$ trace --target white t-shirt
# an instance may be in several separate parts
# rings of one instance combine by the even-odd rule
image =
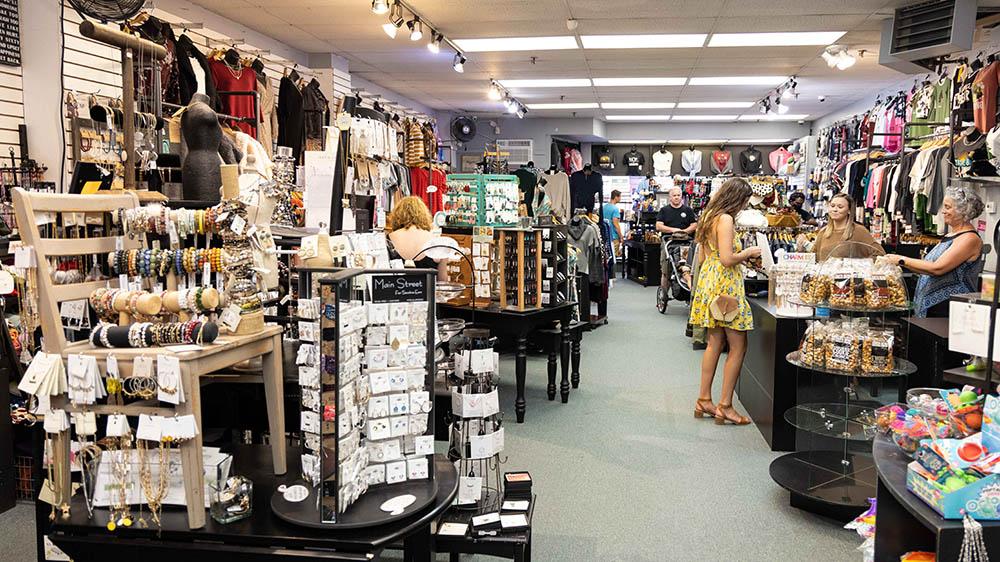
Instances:
[[[701,171],[702,163],[702,152],[699,150],[686,150],[682,152],[682,158],[681,160],[682,168],[692,176],[696,175]]]
[[[670,175],[673,157],[671,152],[662,152],[658,150],[653,153],[652,155],[654,171],[657,175]]]

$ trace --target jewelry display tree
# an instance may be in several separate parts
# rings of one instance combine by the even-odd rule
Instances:
[[[324,274],[318,281],[319,299],[300,294],[300,337],[304,342],[298,356],[300,385],[302,389],[301,429],[305,445],[302,479],[279,487],[270,502],[275,515],[292,523],[312,527],[361,528],[411,515],[433,501],[437,492],[432,457],[434,450],[433,386],[434,366],[434,290],[435,270],[377,270],[345,269]]]
[[[292,203],[293,192],[296,191],[295,180],[295,160],[291,154],[291,150],[286,147],[279,147],[274,159],[273,177],[277,185],[275,196],[275,206],[271,222],[276,225],[294,226],[298,224],[295,208]]]
[[[870,442],[876,434],[875,410],[888,403],[902,401],[906,388],[906,377],[918,370],[913,363],[899,357],[901,331],[907,324],[899,321],[910,309],[899,269],[868,258],[869,253],[861,244],[844,243],[835,248],[830,259],[809,272],[803,279],[799,304],[829,310],[831,314],[812,321],[806,330],[800,350],[789,353],[786,360],[800,369],[797,384],[797,405],[784,412],[785,420],[799,431],[796,436],[796,451],[774,459],[769,470],[772,479],[790,492],[791,506],[847,521],[868,506],[868,498],[875,497],[877,476]],[[899,382],[895,391],[883,387],[891,378]]]
[[[498,395],[499,379],[499,355],[493,350],[487,329],[466,328],[460,345],[453,339],[453,357],[454,370],[448,375],[448,384],[451,390],[452,414],[449,441],[449,459],[455,462],[459,475],[459,490],[455,508],[482,511],[498,511],[503,495],[500,467],[502,463],[500,455],[504,447],[504,433]]]

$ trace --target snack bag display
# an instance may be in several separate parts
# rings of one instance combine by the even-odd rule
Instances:
[[[893,345],[894,341],[893,331],[885,329],[872,329],[867,332],[862,342],[861,370],[865,373],[891,373],[894,367]]]

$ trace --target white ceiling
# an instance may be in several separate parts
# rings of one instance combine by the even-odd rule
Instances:
[[[876,64],[881,21],[897,6],[915,3],[904,0],[424,0],[408,1],[425,21],[451,39],[494,37],[660,33],[708,33],[804,31],[848,31],[837,43],[869,52],[847,71],[831,70],[819,56],[824,46],[524,51],[469,54],[463,75],[451,70],[453,51],[445,45],[437,56],[426,49],[426,39],[412,43],[402,29],[394,41],[380,29],[388,17],[371,14],[371,0],[192,0],[192,2],[306,52],[332,52],[349,60],[350,72],[382,87],[389,88],[438,110],[501,113],[502,105],[486,98],[489,79],[660,77],[767,75],[797,76],[799,99],[788,102],[792,114],[807,114],[810,121],[901,83],[908,77]],[[512,90],[522,103],[756,101],[773,89],[766,86],[672,86],[668,87],[600,87]],[[623,110],[575,109],[576,116],[601,117],[610,114],[736,114],[755,111],[724,109]],[[575,110],[533,110],[528,116],[571,116]],[[566,18],[575,18],[580,24],[574,32],[566,29]]]

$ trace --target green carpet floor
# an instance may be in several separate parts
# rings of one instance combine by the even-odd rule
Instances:
[[[612,292],[609,324],[584,336],[580,388],[573,391],[568,404],[546,401],[546,358],[530,356],[526,423],[513,424],[513,357],[504,357],[502,403],[508,420],[505,470],[526,469],[532,473],[538,498],[534,521],[533,559],[537,562],[586,561],[707,561],[728,560],[746,562],[824,560],[849,562],[861,559],[858,536],[832,522],[789,507],[787,494],[769,479],[768,465],[775,457],[755,427],[716,426],[710,419],[693,419],[692,410],[697,393],[700,352],[693,352],[683,334],[687,308],[676,304],[663,316],[654,307],[655,289],[618,281]],[[0,516],[5,548],[0,549],[0,561],[29,562],[34,529],[28,505]],[[462,560],[491,560],[468,556]]]

